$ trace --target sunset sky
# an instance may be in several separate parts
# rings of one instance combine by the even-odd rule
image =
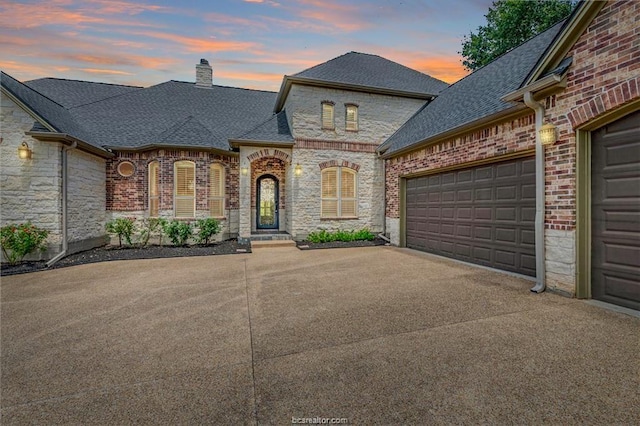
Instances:
[[[213,67],[215,84],[277,91],[283,76],[292,74],[350,51],[377,54],[451,83],[466,75],[459,54],[462,37],[482,24],[492,0],[372,0],[368,1],[310,0],[191,0],[179,1],[151,0],[64,0],[24,1],[2,0],[0,4],[0,69],[22,81],[43,77],[54,77],[146,86],[169,80],[195,81],[195,65],[202,58],[207,58]]]

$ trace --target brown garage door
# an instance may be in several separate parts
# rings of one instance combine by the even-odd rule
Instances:
[[[595,132],[592,137],[592,297],[608,302],[640,310],[640,111],[624,118]]]
[[[496,268],[535,276],[535,235],[534,230],[535,208],[535,158],[528,158],[513,160],[421,177],[408,179],[406,187],[406,243],[408,247]]]

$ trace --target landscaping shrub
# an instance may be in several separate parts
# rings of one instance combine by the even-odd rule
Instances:
[[[375,240],[375,235],[365,228],[355,231],[354,230],[348,231],[340,230],[333,232],[329,232],[325,230],[312,232],[308,235],[307,240],[313,243],[323,243],[337,241],[348,242],[352,241],[371,240]]]
[[[197,221],[198,233],[196,237],[197,242],[200,243],[208,244],[210,239],[220,231],[220,225],[217,219],[211,218],[201,219]]]
[[[162,245],[163,229],[166,224],[166,220],[162,218],[148,218],[143,220],[141,226],[141,230],[139,239],[139,243],[142,247],[146,247],[148,244],[151,236],[158,236],[160,245]]]
[[[37,227],[29,222],[16,225],[8,225],[0,228],[0,243],[2,251],[9,264],[15,264],[22,260],[25,256],[38,250],[44,251],[46,248],[46,240],[48,236],[48,231]]]
[[[124,238],[128,245],[132,245],[132,241],[131,238],[135,230],[135,218],[119,218],[109,221],[106,225],[106,229],[110,234],[114,234],[118,236],[119,246],[122,247],[122,239]]]
[[[166,236],[171,240],[174,245],[178,246],[182,246],[186,245],[187,241],[193,234],[193,227],[191,223],[177,220],[172,220],[167,222],[163,228]]]

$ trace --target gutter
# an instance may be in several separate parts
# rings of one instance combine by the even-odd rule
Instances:
[[[63,146],[62,151],[62,240],[63,244],[62,251],[57,255],[45,264],[48,268],[67,255],[68,247],[68,217],[67,213],[68,197],[68,151],[72,150],[77,148],[78,144],[74,141],[71,145]]]
[[[532,292],[539,293],[543,292],[546,288],[545,277],[545,231],[544,226],[545,204],[545,149],[541,142],[539,131],[542,126],[544,121],[545,109],[544,105],[534,99],[531,91],[525,91],[523,101],[527,106],[535,111],[535,117],[536,153],[535,157],[536,179],[536,203],[535,226],[535,243],[536,265],[536,285],[530,289]]]
[[[28,131],[24,133],[36,139],[45,142],[50,141],[67,143],[87,152],[107,159],[115,156],[114,154],[104,149],[97,147],[77,138],[65,133],[51,132]]]

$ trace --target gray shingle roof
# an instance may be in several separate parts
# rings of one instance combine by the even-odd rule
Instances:
[[[208,88],[197,87],[192,83],[170,81],[154,86],[129,92],[97,102],[70,109],[72,116],[91,130],[93,140],[102,145],[114,148],[138,148],[151,145],[176,145],[188,147],[202,147],[229,150],[228,138],[244,133],[270,118],[277,93],[219,86]]]
[[[434,95],[446,88],[448,84],[423,73],[376,55],[354,52],[350,52],[326,62],[307,69],[292,76],[308,79],[367,87],[381,88],[409,92],[429,94]]]
[[[71,113],[61,105],[52,100],[40,93],[18,81],[4,72],[0,72],[0,84],[9,92],[43,119],[58,132],[68,134],[97,147],[101,147],[92,142],[90,133],[74,119]]]
[[[439,96],[418,112],[386,141],[379,147],[379,151],[389,154],[405,149],[447,132],[514,107],[514,104],[500,100],[503,96],[519,88],[562,28],[564,20],[549,29],[503,55],[442,91]]]
[[[120,85],[53,78],[42,78],[25,82],[24,84],[51,99],[55,99],[55,101],[66,108],[70,108],[98,101],[132,91],[141,89],[141,87]]]
[[[240,141],[258,141],[279,143],[286,144],[291,144],[295,141],[291,134],[287,119],[286,111],[283,110],[255,128],[234,139]]]

